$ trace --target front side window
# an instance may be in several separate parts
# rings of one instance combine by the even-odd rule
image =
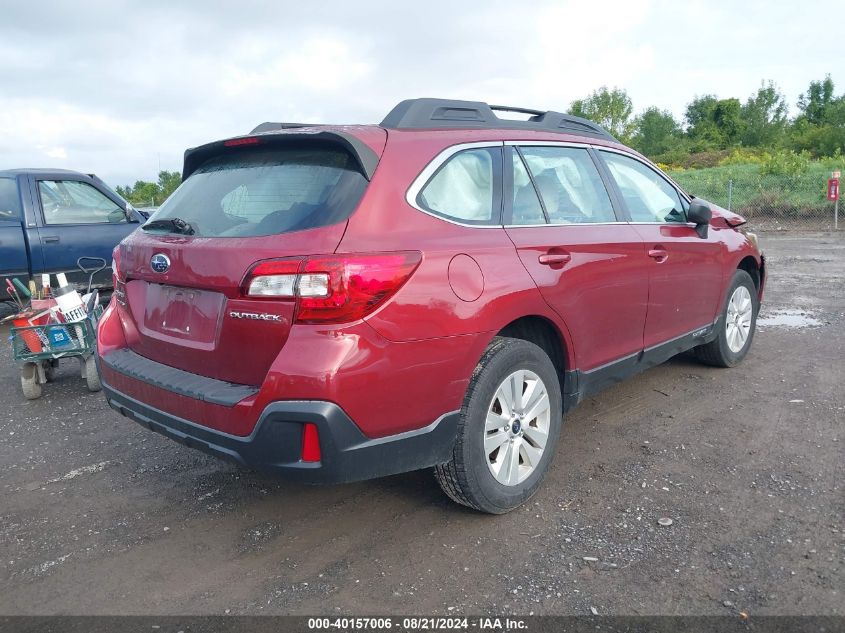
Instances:
[[[5,178],[0,178],[0,220],[17,219],[20,215],[20,198],[18,192],[17,184],[14,178]]]
[[[40,180],[37,184],[44,214],[44,220],[47,225],[66,224],[125,223],[127,219],[124,210],[116,203],[88,183],[74,180]]]
[[[549,146],[539,147],[526,146],[519,149],[532,176],[533,183],[527,183],[538,192],[550,224],[576,224],[617,222],[611,201],[600,175],[587,150],[582,148]],[[527,200],[530,190],[522,183],[523,179],[515,167],[514,178],[514,216],[523,209],[522,202],[517,206],[518,200],[523,197]]]
[[[484,225],[497,224],[499,220],[498,206],[496,193],[499,188],[498,168],[501,154],[500,148],[496,147],[460,151],[447,160],[421,190],[417,198],[417,203],[424,209],[434,214],[463,223]]]
[[[617,153],[601,151],[601,153],[623,197],[633,222],[661,223],[665,222],[686,223],[686,216],[684,202],[675,188],[653,170],[635,159]]]

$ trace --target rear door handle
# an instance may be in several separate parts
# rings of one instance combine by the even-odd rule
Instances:
[[[546,253],[539,256],[538,259],[539,263],[543,265],[556,266],[561,266],[571,261],[571,254],[565,252],[559,253]]]
[[[58,243],[61,239],[57,236],[44,236],[42,239],[44,243]]]
[[[669,255],[668,251],[662,247],[656,246],[648,251],[648,256],[654,259],[660,264],[668,259]]]

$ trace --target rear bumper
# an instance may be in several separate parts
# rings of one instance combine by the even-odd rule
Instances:
[[[252,433],[244,437],[227,434],[183,419],[145,404],[115,389],[104,382],[103,391],[110,406],[123,415],[150,429],[188,446],[259,471],[266,472],[309,483],[337,483],[363,480],[415,470],[446,462],[450,459],[457,429],[458,411],[445,414],[424,428],[375,439],[367,438],[341,408],[334,403],[313,400],[272,402],[263,411]],[[313,423],[318,427],[321,457],[321,462],[305,462],[301,460],[302,434],[305,423]]]

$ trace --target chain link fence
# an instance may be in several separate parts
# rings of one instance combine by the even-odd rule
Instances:
[[[671,172],[672,177],[689,193],[719,205],[745,217],[751,226],[758,230],[804,230],[825,231],[835,229],[834,202],[826,200],[826,181],[821,182],[816,174],[792,176],[767,174],[757,174],[750,178],[731,178],[713,174],[706,174],[692,170]],[[845,229],[845,210],[839,209],[839,229]]]

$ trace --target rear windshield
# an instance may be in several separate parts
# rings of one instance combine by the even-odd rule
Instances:
[[[196,170],[173,194],[149,220],[180,219],[190,224],[196,237],[242,237],[272,235],[329,225],[345,220],[358,204],[367,184],[352,157],[345,150],[323,147],[292,147],[258,151],[236,151],[210,159]]]

